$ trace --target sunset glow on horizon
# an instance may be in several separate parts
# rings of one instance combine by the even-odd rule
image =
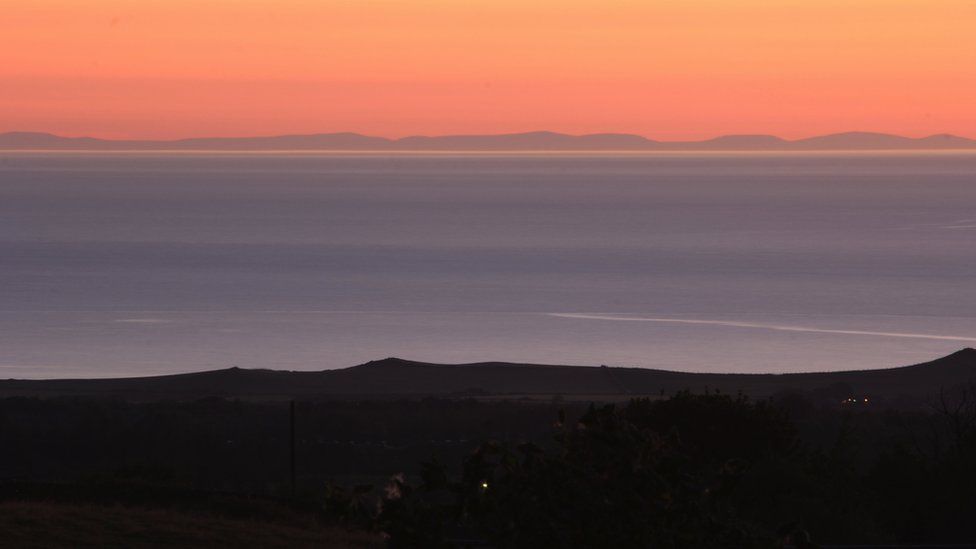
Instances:
[[[668,140],[699,139],[725,134],[766,133],[792,138],[852,130],[888,132],[915,137],[947,132],[976,138],[976,3],[960,0],[770,1],[565,0],[561,1],[471,0],[350,1],[264,0],[191,2],[187,0],[0,0],[0,132],[20,130],[115,138],[161,138],[266,135],[347,131],[391,137],[419,134],[499,133],[544,130],[572,133],[621,132]]]

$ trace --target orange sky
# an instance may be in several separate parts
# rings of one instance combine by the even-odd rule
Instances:
[[[0,0],[0,131],[27,130],[118,138],[157,138],[352,131],[394,137],[412,134],[495,133],[544,129],[574,133],[609,131],[637,133],[659,139],[699,138],[731,133],[772,133],[791,138],[848,130],[886,131],[914,136],[948,132],[976,137],[976,2],[965,0],[287,0]]]

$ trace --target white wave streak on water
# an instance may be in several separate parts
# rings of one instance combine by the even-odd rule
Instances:
[[[850,330],[832,329],[746,322],[702,319],[689,319],[650,317],[616,316],[579,313],[546,313],[550,316],[566,318],[594,320],[665,323],[726,326],[791,332],[820,333],[863,336],[888,337],[955,341],[976,342],[976,337],[969,337],[950,335]]]

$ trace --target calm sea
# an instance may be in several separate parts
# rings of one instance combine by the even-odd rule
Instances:
[[[589,365],[608,364],[698,371],[775,372],[887,367],[919,362],[976,344],[976,154],[361,155],[271,154],[84,154],[0,153],[0,377],[39,378],[160,374],[235,366],[306,370],[339,368],[390,356],[447,363],[496,360]]]

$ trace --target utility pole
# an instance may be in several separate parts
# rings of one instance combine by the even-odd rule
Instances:
[[[290,477],[291,493],[292,497],[295,497],[297,492],[296,483],[296,430],[295,426],[296,414],[295,401],[291,399],[290,404]]]

